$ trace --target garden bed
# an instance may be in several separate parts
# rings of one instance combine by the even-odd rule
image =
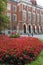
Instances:
[[[13,38],[7,37],[9,36],[0,35],[0,63],[2,63],[7,64],[5,63],[10,64],[11,64],[15,65],[13,64],[18,65],[24,65],[28,63],[31,63],[31,61],[35,61],[37,58],[39,54],[43,49],[43,45],[41,41],[39,39],[31,37],[25,37]]]
[[[41,52],[37,58],[37,60],[33,61],[29,64],[24,64],[27,65],[43,65],[43,51],[41,51]]]

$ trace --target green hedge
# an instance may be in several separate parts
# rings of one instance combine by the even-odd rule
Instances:
[[[21,36],[18,34],[11,34],[10,37],[13,38],[17,38]]]

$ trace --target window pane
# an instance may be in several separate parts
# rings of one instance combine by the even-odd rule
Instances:
[[[16,30],[16,26],[14,26],[14,30]]]
[[[8,3],[7,6],[7,10],[11,10],[11,4]]]
[[[17,9],[15,5],[14,6],[14,11],[16,12]]]
[[[23,11],[22,16],[22,20],[25,21],[26,21],[27,15],[26,16],[26,11]]]
[[[37,14],[37,22],[39,22],[39,14]]]
[[[36,14],[34,13],[32,13],[32,18],[34,24],[36,21]]]
[[[13,19],[15,21],[17,21],[17,16],[18,15],[14,14]]]
[[[10,21],[11,19],[11,13],[7,13],[7,15],[9,18]]]
[[[28,21],[31,22],[31,12],[28,12]]]

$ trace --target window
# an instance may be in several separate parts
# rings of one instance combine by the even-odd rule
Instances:
[[[14,6],[14,10],[16,13],[17,8],[14,4],[13,8]]]
[[[14,30],[16,30],[16,26],[14,26]]]
[[[18,0],[13,0],[16,1]]]
[[[36,15],[37,14],[33,13],[32,14],[33,23],[37,22],[36,21]]]
[[[19,8],[19,12],[22,11],[22,5],[20,3]]]
[[[17,16],[18,15],[14,14],[13,19],[15,21],[17,21]]]
[[[39,22],[39,14],[37,14],[37,22]]]
[[[10,21],[11,19],[11,13],[7,13],[7,15],[9,18]]]
[[[11,4],[8,3],[7,6],[7,10],[11,10]]]
[[[28,12],[28,21],[31,22],[31,12]]]
[[[17,2],[19,0],[11,0]]]
[[[26,5],[21,5],[23,6],[23,10],[26,10]]]
[[[31,33],[31,26],[29,24],[29,33]]]
[[[41,23],[43,23],[43,15],[41,15]]]
[[[26,16],[26,11],[23,11],[22,14],[22,20],[25,21],[26,21],[27,15]]]
[[[36,10],[34,6],[32,8],[33,13],[34,11],[35,13],[35,9]]]
[[[24,33],[26,33],[26,26],[24,24]]]

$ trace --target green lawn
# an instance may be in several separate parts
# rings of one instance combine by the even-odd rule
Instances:
[[[43,40],[41,40],[42,41],[43,43]]]
[[[35,59],[37,60],[32,62],[29,64],[25,64],[28,65],[43,65],[43,50],[39,55],[37,59]]]

